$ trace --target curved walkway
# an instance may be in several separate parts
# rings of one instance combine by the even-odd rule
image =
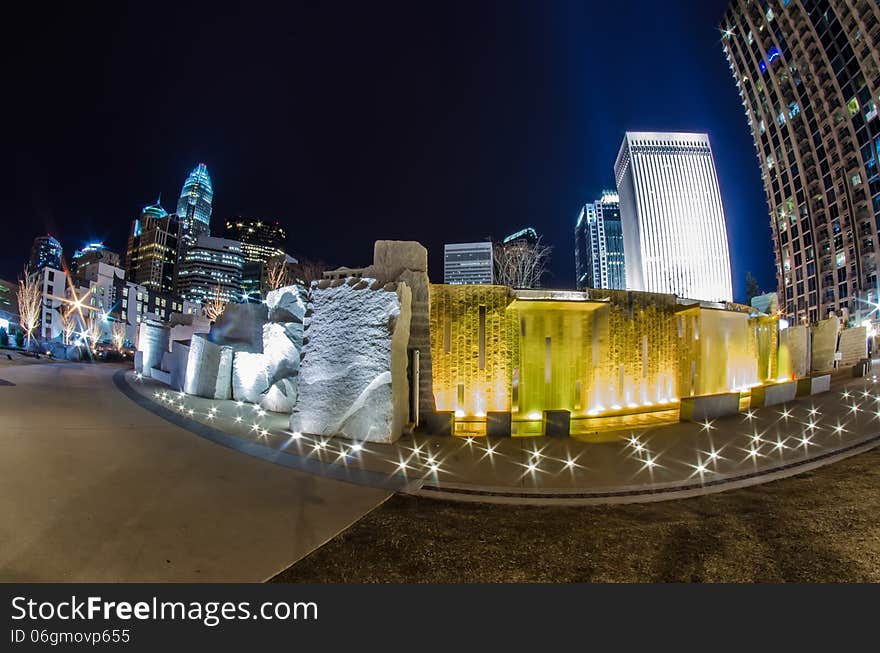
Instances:
[[[388,490],[358,486],[272,464],[218,446],[124,398],[112,381],[118,365],[72,363],[0,367],[0,377],[11,384],[0,388],[0,581],[261,581],[271,577],[340,532],[391,495]]]
[[[594,441],[548,438],[507,438],[501,439],[406,436],[393,445],[359,444],[339,438],[310,437],[288,431],[286,416],[268,414],[253,405],[185,396],[151,380],[138,379],[132,373],[116,375],[121,388],[145,407],[209,439],[242,452],[297,469],[353,483],[438,498],[478,502],[556,504],[630,503],[683,498],[758,484],[804,472],[880,445],[880,390],[875,377],[837,381],[829,393],[797,400],[789,405],[762,409],[701,424],[677,423],[639,431],[620,431],[615,439],[605,433]]]

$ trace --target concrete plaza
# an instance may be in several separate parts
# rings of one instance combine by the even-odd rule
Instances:
[[[106,364],[54,364],[0,365],[0,541],[0,581],[262,581],[285,569],[356,521],[397,491],[422,496],[481,502],[567,504],[644,502],[706,494],[792,475],[870,449],[880,442],[880,393],[876,378],[839,378],[828,393],[703,424],[637,422],[628,430],[619,421],[607,423],[612,430],[581,439],[406,436],[394,445],[379,445],[290,433],[285,416],[266,413],[250,405],[180,395],[121,366]]]
[[[261,581],[271,577],[347,527],[390,496],[388,491],[356,486],[275,465],[218,446],[135,405],[113,385],[113,374],[122,367],[106,364],[64,364],[0,365],[0,417],[0,581]]]

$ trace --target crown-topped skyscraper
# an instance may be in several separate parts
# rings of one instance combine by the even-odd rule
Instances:
[[[200,235],[210,235],[210,220],[212,209],[213,190],[211,179],[205,164],[201,162],[188,176],[183,186],[177,208],[177,212],[181,225],[181,258],[187,249],[193,245]]]

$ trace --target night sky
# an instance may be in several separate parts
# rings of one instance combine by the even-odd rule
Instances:
[[[132,219],[161,192],[164,208],[173,212],[185,175],[201,160],[207,164],[214,183],[213,231],[221,236],[223,219],[240,214],[282,221],[288,228],[290,253],[356,267],[370,263],[374,239],[417,239],[429,248],[431,279],[442,282],[442,243],[501,237],[524,226],[533,225],[554,248],[548,287],[574,286],[573,231],[577,208],[614,184],[613,163],[625,130],[708,131],[715,154],[730,237],[735,298],[743,300],[745,272],[752,271],[764,290],[775,290],[767,210],[752,141],[717,30],[727,0],[581,2],[291,3],[273,7],[249,3],[230,10],[215,2],[163,9],[157,3],[114,4],[68,3],[50,11],[43,4],[6,26],[2,47],[7,64],[2,178],[7,185],[1,210],[0,278],[15,279],[28,255],[32,237],[49,231],[61,240],[68,258],[83,242],[97,239],[122,252]]]

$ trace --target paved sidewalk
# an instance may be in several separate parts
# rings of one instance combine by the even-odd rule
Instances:
[[[144,398],[153,402],[154,409],[183,424],[190,423],[227,438],[226,444],[292,467],[353,482],[393,487],[395,482],[411,493],[463,500],[510,502],[579,503],[646,501],[689,496],[767,481],[804,471],[880,445],[880,391],[876,378],[838,380],[829,393],[800,399],[788,405],[756,410],[703,424],[679,423],[599,434],[595,439],[505,438],[406,436],[393,445],[361,444],[338,438],[313,437],[288,431],[287,417],[263,412],[257,406],[187,396],[129,373],[127,383]]]
[[[32,365],[2,368],[0,377],[14,384],[0,387],[0,581],[262,581],[277,573],[340,532],[390,496],[388,491],[348,484],[274,465],[213,444],[141,408],[120,393],[111,380],[119,365],[72,364]]]

